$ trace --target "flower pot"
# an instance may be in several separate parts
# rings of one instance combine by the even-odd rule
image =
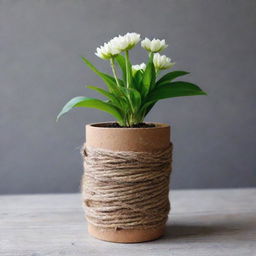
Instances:
[[[88,224],[88,232],[93,236],[99,239],[107,241],[127,243],[148,241],[156,239],[163,235],[166,221],[168,217],[169,207],[168,191],[169,185],[169,177],[171,169],[171,157],[170,126],[166,124],[155,123],[155,127],[145,128],[109,128],[106,123],[93,124],[86,125],[86,144],[83,151],[84,159],[84,173],[81,186],[82,188],[83,204]]]

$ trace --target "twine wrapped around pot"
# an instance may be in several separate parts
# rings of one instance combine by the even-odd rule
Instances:
[[[170,206],[168,195],[169,189],[169,179],[171,171],[172,151],[172,143],[168,148],[150,153],[148,152],[138,152],[128,151],[122,152],[106,150],[91,147],[83,146],[82,151],[84,162],[84,173],[81,186],[83,199],[83,205],[86,215],[87,221],[97,227],[108,229],[148,229],[164,225],[168,217]]]

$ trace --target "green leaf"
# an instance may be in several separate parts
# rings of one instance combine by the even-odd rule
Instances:
[[[189,72],[183,71],[172,71],[174,72],[170,72],[166,74],[161,78],[157,81],[156,86],[160,86],[162,85],[170,82],[178,77],[183,76],[189,74]]]
[[[84,57],[81,57],[81,59],[82,59],[84,63],[86,63],[88,67],[98,75],[106,84],[109,90],[109,91],[114,92],[118,93],[117,92],[117,85],[115,80],[114,77],[111,76],[107,74],[101,72],[92,64]],[[122,82],[121,82],[122,84],[124,83]]]
[[[132,88],[121,88],[123,92],[124,95],[126,95],[126,110],[130,111],[128,112],[133,112],[133,113],[139,109],[141,105],[141,96],[139,92],[136,89]],[[128,110],[127,108],[128,106]]]
[[[143,77],[143,75],[144,71],[140,70],[136,71],[136,72],[133,77],[134,88],[142,94],[142,88],[141,84]]]
[[[116,56],[115,59],[119,65],[121,70],[122,70],[123,77],[123,81],[126,81],[126,71],[125,60],[124,56],[123,56],[120,54]]]
[[[77,107],[82,107],[95,108],[106,112],[115,117],[118,121],[122,123],[122,117],[119,112],[115,107],[110,104],[97,99],[79,96],[72,99],[67,103],[66,104],[58,115],[57,118],[57,120],[64,114],[71,110],[72,108]]]
[[[135,109],[135,111],[138,111],[140,109],[141,103],[141,96],[139,92],[135,89],[132,89],[131,98],[133,105]]]
[[[188,96],[201,95],[205,95],[207,94],[203,91],[196,85],[188,82],[178,81],[179,82],[174,82],[164,85],[155,88],[150,94],[147,99],[147,102],[155,102],[162,99],[175,97]]]
[[[128,90],[127,88],[129,95],[129,96],[131,100],[133,106],[132,107],[134,111],[134,112],[138,111],[141,105],[141,96],[139,92],[135,89],[133,88],[129,88]]]
[[[152,88],[153,89],[155,82],[156,75],[155,72],[155,68],[152,60],[150,60],[147,65],[143,76],[142,83],[143,85],[142,90],[143,96],[149,95],[148,94]]]
[[[103,73],[101,73],[105,78],[106,79],[112,84],[116,86],[117,86],[115,78],[107,74]],[[124,86],[124,82],[120,79],[118,79],[119,84],[122,86]]]
[[[118,99],[114,94],[107,91],[101,88],[99,88],[95,86],[85,86],[90,89],[98,92],[106,97],[111,101],[113,105],[121,109],[122,107],[122,105],[121,105],[119,100]]]
[[[125,53],[125,62],[126,68],[125,66],[126,78],[126,84],[127,88],[133,88],[134,85],[133,84],[132,70],[132,66],[129,58],[129,53],[127,50]]]
[[[147,98],[141,109],[142,115],[145,117],[150,111],[158,100],[175,97],[186,96],[207,95],[204,91],[203,91],[196,85],[191,83],[179,81],[175,82],[160,86],[161,87],[156,87],[152,92]]]

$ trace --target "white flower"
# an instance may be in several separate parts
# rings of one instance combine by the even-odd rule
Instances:
[[[104,43],[104,45],[97,48],[95,54],[100,58],[105,59],[109,59],[120,53],[121,51],[114,47],[113,46],[109,41],[108,43]]]
[[[143,72],[146,68],[146,64],[144,63],[143,63],[136,65],[132,65],[132,71],[135,72],[141,70],[143,70]]]
[[[156,70],[162,70],[170,68],[176,63],[172,62],[171,63],[171,59],[164,55],[159,55],[161,54],[158,53],[154,54],[153,61],[153,62]]]
[[[120,34],[118,37],[114,37],[111,41],[110,39],[110,43],[114,49],[117,49],[121,51],[129,50],[135,46],[140,40],[140,34],[134,33],[128,33],[122,36]]]
[[[165,40],[154,39],[151,41],[147,38],[146,38],[141,42],[141,46],[148,51],[151,52],[155,53],[160,51],[166,48],[167,48],[168,45],[165,42]]]

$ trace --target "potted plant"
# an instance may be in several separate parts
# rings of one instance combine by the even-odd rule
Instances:
[[[170,126],[166,124],[143,122],[146,116],[155,104],[160,100],[168,98],[184,96],[203,95],[207,94],[196,85],[188,82],[174,80],[189,73],[184,71],[173,71],[160,76],[161,71],[171,68],[174,64],[171,59],[158,53],[167,47],[165,40],[154,39],[150,41],[147,37],[141,42],[141,46],[148,52],[147,64],[132,65],[129,57],[130,51],[140,40],[140,35],[136,33],[127,33],[126,35],[115,37],[97,49],[95,54],[102,59],[109,61],[113,75],[109,75],[100,71],[86,59],[82,57],[87,66],[99,76],[107,86],[107,90],[94,86],[88,86],[88,88],[96,91],[106,97],[106,101],[98,99],[85,97],[76,97],[72,99],[64,106],[57,119],[65,113],[74,108],[81,107],[95,108],[107,112],[115,118],[116,122],[92,124],[86,125],[86,143],[82,150],[84,161],[84,174],[82,180],[82,186],[83,205],[88,223],[89,233],[95,237],[103,240],[115,242],[139,242],[156,239],[163,234],[170,207],[168,196],[169,188],[169,178],[171,170],[172,145],[170,141]],[[120,77],[117,73],[123,73]]]

